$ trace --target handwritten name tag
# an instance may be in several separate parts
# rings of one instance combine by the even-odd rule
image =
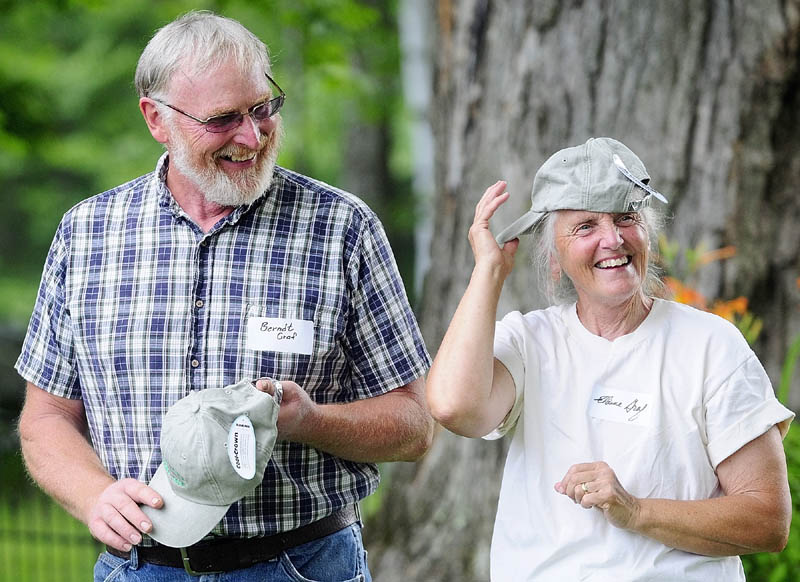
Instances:
[[[602,419],[631,425],[644,426],[650,426],[652,422],[654,399],[651,394],[641,393],[614,389],[598,384],[593,390],[588,407],[589,415],[594,418]]]
[[[247,338],[246,347],[251,350],[283,352],[310,355],[313,349],[314,329],[313,321],[277,318],[249,317],[247,323]]]

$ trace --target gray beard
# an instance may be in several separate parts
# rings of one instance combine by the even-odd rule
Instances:
[[[170,164],[183,175],[193,183],[204,196],[207,201],[227,207],[235,207],[252,203],[268,190],[272,182],[273,174],[279,147],[277,139],[262,150],[258,155],[266,155],[255,168],[240,172],[240,180],[234,181],[221,170],[214,168],[197,168],[191,162],[189,149],[183,140],[176,140],[170,151]]]

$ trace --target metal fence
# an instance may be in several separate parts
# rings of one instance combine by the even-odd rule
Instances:
[[[46,496],[25,480],[11,477],[17,472],[6,466],[0,479],[0,582],[67,582],[92,580],[93,567],[101,546],[91,537],[86,526],[73,518]]]
[[[33,485],[26,476],[18,449],[19,442],[14,429],[24,393],[24,383],[12,368],[20,348],[24,330],[0,324],[0,582],[84,582],[92,580],[94,564],[100,551],[100,545],[89,535],[87,527],[69,515]]]

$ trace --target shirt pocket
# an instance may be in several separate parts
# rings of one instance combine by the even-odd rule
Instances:
[[[242,376],[260,377],[267,376],[281,380],[291,380],[304,387],[317,401],[325,402],[325,397],[315,396],[323,387],[331,385],[331,375],[341,368],[345,360],[338,336],[335,316],[330,318],[331,312],[313,302],[282,299],[276,302],[248,301],[243,304],[237,346]],[[287,341],[286,346],[281,346],[278,337],[286,337],[304,327],[311,323],[310,353],[297,352],[298,343]],[[257,323],[259,330],[265,323],[272,341],[263,347],[253,347],[252,342],[248,342],[248,335],[253,332],[247,328],[251,322]]]

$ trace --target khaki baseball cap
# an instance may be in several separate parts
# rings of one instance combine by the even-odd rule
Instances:
[[[256,389],[252,381],[245,380],[222,388],[211,388],[192,392],[172,405],[164,416],[160,443],[162,462],[148,485],[163,497],[163,507],[158,509],[142,506],[142,510],[152,520],[153,528],[148,535],[163,545],[179,548],[190,546],[200,540],[213,529],[224,516],[231,505],[253,491],[261,483],[277,437],[277,419],[282,393],[277,389],[275,397]]]
[[[653,197],[664,203],[668,202],[664,196],[649,186],[650,178],[642,161],[632,151],[619,141],[607,137],[591,138],[582,145],[562,149],[551,156],[540,168],[535,175],[531,195],[531,209],[497,235],[496,240],[501,244],[525,234],[530,234],[543,217],[550,211],[566,209],[613,213],[634,212],[648,205]]]

